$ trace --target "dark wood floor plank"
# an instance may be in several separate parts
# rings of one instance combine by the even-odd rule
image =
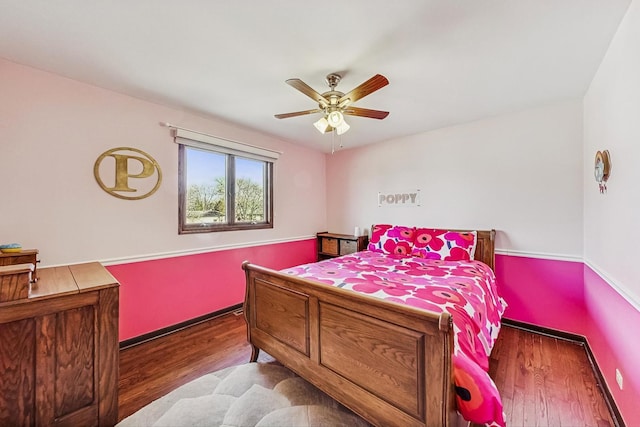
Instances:
[[[537,402],[535,394],[535,376],[533,355],[534,351],[532,336],[528,334],[524,334],[521,339],[523,340],[524,345],[523,349],[524,357],[524,366],[521,371],[524,376],[523,382],[524,384],[523,390],[524,402],[524,425],[531,426],[536,426],[539,416],[537,408]]]
[[[559,407],[559,403],[562,399],[562,389],[557,382],[554,367],[554,356],[557,351],[557,340],[553,339],[544,339],[540,338],[540,357],[541,369],[544,376],[544,390],[547,402],[548,418],[548,426],[562,426],[561,411]]]
[[[578,398],[585,426],[611,426],[612,422],[607,408],[600,404],[600,397],[601,393],[593,376],[591,367],[588,361],[584,357],[582,353],[582,348],[577,346],[566,352],[571,355],[571,359],[576,373],[574,380]]]
[[[594,418],[595,425],[599,427],[606,426],[613,426],[613,421],[610,413],[607,407],[602,404],[602,392],[593,378],[590,365],[583,362],[582,375],[583,375],[584,393],[587,401],[585,405],[585,412],[591,414]]]
[[[490,367],[490,375],[493,378],[497,388],[502,391],[501,395],[506,419],[515,419],[513,411],[516,406],[514,393],[515,389],[515,377],[516,371],[514,362],[517,354],[517,350],[515,338],[517,334],[501,333],[498,338],[491,354]],[[497,366],[496,370],[492,371],[493,366]]]
[[[563,352],[562,342],[556,340],[555,357],[553,368],[554,385],[557,386],[556,391],[558,398],[557,405],[561,420],[561,425],[571,427],[571,422],[576,423],[575,406],[575,392],[571,389],[571,384],[569,380],[571,371],[573,367],[568,357]]]
[[[504,325],[491,355],[490,372],[502,397],[507,424],[511,426],[614,426],[613,422],[588,360],[584,347],[572,342],[542,335]],[[123,350],[120,354],[120,367],[119,420],[124,418],[149,403],[183,384],[210,372],[247,362],[252,351],[246,340],[246,326],[242,316],[228,314]],[[273,361],[271,357],[263,354],[259,361]]]
[[[545,377],[542,362],[540,336],[531,334],[526,338],[530,340],[531,362],[530,368],[533,386],[530,395],[530,400],[533,402],[535,415],[534,413],[535,426],[540,427],[549,427],[548,412],[548,407],[547,396],[545,386]]]
[[[584,411],[588,408],[584,408],[582,391],[579,387],[581,381],[577,380],[581,377],[580,364],[577,355],[573,348],[568,347],[563,349],[568,362],[572,368],[572,376],[567,376],[568,386],[573,392],[573,398],[575,401],[574,406],[576,413],[576,417],[580,417],[581,425],[588,427],[594,426],[589,422],[590,420],[589,414]]]
[[[533,415],[529,413],[531,409],[527,393],[527,388],[531,386],[529,383],[529,373],[527,369],[527,352],[526,341],[519,332],[514,343],[516,350],[513,369],[515,369],[514,384],[514,388],[513,393],[514,397],[512,413],[512,417],[510,420],[510,424],[526,426],[525,425],[531,426],[534,421],[529,418]],[[508,333],[507,328],[503,328],[503,333]]]
[[[580,371],[579,361],[576,356],[574,348],[565,346],[561,349],[567,361],[568,367],[571,367],[570,375],[566,375],[567,388],[571,390],[572,407],[574,411],[574,418],[580,420],[582,426],[588,427],[589,426],[587,414],[585,414],[583,406],[581,391],[578,387],[579,383],[576,378],[581,376]]]

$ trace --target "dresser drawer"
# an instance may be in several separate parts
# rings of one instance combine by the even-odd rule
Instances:
[[[31,263],[35,265],[36,261],[36,255],[34,254],[22,255],[24,254],[17,254],[19,255],[14,255],[10,257],[0,257],[0,266],[19,264]]]
[[[340,255],[344,255],[354,253],[357,251],[357,241],[353,240],[340,240],[340,245],[339,243],[340,251]]]
[[[38,253],[38,249],[25,249],[20,252],[14,253],[0,253],[0,266],[6,266],[20,264],[33,264],[34,266],[32,277],[33,282],[37,281],[38,277],[37,272],[37,263],[39,262],[37,258]]]
[[[18,264],[0,267],[0,303],[24,299],[28,298],[31,280],[31,276],[33,268],[33,264]]]
[[[321,252],[327,254],[333,255],[337,255],[339,254],[338,249],[338,240],[334,238],[330,238],[324,237],[321,240]]]

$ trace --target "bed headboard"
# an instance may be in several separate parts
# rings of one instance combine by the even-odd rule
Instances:
[[[477,241],[474,259],[481,261],[488,265],[493,271],[495,266],[495,229],[489,230],[477,230]]]

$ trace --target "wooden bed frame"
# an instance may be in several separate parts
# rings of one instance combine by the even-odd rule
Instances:
[[[241,265],[246,274],[246,292],[244,304],[244,314],[248,327],[248,339],[252,346],[251,362],[255,362],[261,348],[284,365],[374,425],[385,426],[453,426],[460,422],[455,407],[455,394],[452,373],[453,336],[451,319],[449,313],[435,313],[385,301],[377,298],[281,273],[246,261]],[[494,268],[494,229],[478,232],[475,258]]]

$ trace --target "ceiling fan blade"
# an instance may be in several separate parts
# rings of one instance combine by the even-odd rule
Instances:
[[[281,119],[299,116],[312,114],[324,111],[320,109],[314,109],[312,110],[307,110],[295,112],[281,114],[277,114],[276,113],[275,118]]]
[[[347,99],[352,103],[376,91],[389,84],[389,82],[387,78],[379,74],[377,74],[371,78],[355,88],[340,98],[339,103]]]
[[[320,104],[325,103],[323,104],[329,105],[329,101],[319,93],[312,88],[301,80],[296,78],[286,80],[286,83],[293,87],[314,100]]]
[[[386,118],[389,114],[389,112],[385,111],[368,109],[355,107],[349,107],[343,110],[343,112],[346,115],[365,117],[369,118],[382,119]]]

